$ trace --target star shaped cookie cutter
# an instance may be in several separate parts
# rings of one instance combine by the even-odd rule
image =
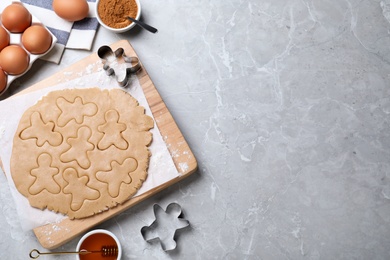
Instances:
[[[137,72],[141,67],[138,57],[132,57],[126,56],[123,48],[119,48],[114,51],[108,45],[103,45],[98,49],[97,53],[99,57],[103,63],[103,68],[108,76],[115,76],[117,81],[120,86],[125,87],[128,85],[131,74]]]
[[[145,241],[150,243],[152,242],[159,241],[161,246],[164,251],[171,251],[175,249],[177,245],[175,240],[178,231],[187,227],[190,225],[189,221],[183,218],[182,217],[182,210],[180,205],[176,203],[170,203],[167,207],[165,211],[157,204],[154,203],[153,210],[155,216],[155,220],[149,226],[145,226],[141,228],[141,233]]]

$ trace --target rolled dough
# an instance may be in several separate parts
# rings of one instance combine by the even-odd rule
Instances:
[[[152,135],[149,131],[154,125],[153,119],[145,114],[145,111],[131,95],[119,89],[103,90],[96,88],[88,89],[68,89],[50,92],[34,105],[25,111],[20,121],[14,137],[11,159],[11,173],[16,187],[20,193],[27,197],[31,206],[41,209],[47,209],[65,214],[72,218],[84,218],[109,209],[127,200],[137,192],[146,178],[150,154],[148,147],[152,140]]]

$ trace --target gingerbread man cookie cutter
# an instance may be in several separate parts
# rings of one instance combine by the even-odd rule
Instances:
[[[151,243],[157,241],[159,241],[162,248],[165,252],[170,251],[176,249],[177,244],[175,240],[179,231],[186,228],[190,225],[189,221],[183,218],[182,209],[180,205],[176,203],[170,203],[164,211],[158,204],[154,204],[153,209],[155,219],[149,226],[145,226],[141,228],[141,233],[145,241]]]
[[[125,87],[128,85],[131,74],[137,72],[141,67],[138,57],[130,57],[126,55],[123,48],[119,48],[114,51],[108,45],[103,45],[98,49],[97,53],[99,57],[103,63],[103,68],[108,76],[115,76],[117,81],[120,86]],[[123,64],[125,66],[119,66]]]

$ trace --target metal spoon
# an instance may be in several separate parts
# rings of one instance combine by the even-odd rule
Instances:
[[[127,19],[131,20],[133,22],[143,28],[149,31],[150,32],[155,33],[159,31],[155,28],[145,23],[128,16],[127,15]]]

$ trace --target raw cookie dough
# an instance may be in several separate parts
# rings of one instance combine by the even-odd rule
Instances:
[[[149,131],[154,125],[153,119],[145,114],[144,108],[139,106],[137,101],[129,94],[120,89],[108,90],[102,90],[98,88],[89,89],[69,89],[51,92],[33,106],[26,110],[21,119],[13,141],[13,147],[11,159],[11,173],[16,187],[20,193],[27,197],[31,206],[42,209],[47,209],[69,215],[70,219],[87,217],[103,211],[122,203],[130,198],[142,185],[146,178],[150,154],[148,147],[152,140],[152,135]]]

